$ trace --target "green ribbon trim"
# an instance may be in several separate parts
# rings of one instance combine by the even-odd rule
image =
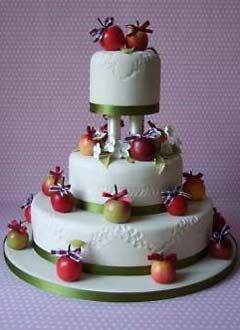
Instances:
[[[101,275],[115,275],[128,276],[145,275],[150,274],[150,266],[141,266],[123,267],[109,266],[97,264],[84,263],[83,266],[85,272],[90,273]],[[184,268],[191,265],[195,263],[205,256],[207,252],[207,249],[205,249],[190,257],[179,260],[178,259],[177,266],[178,269]],[[55,263],[58,257],[52,255],[48,252],[40,247],[33,241],[32,246],[35,251],[39,256],[48,261]]]
[[[132,209],[132,215],[135,216],[143,215],[156,214],[160,213],[165,212],[165,206],[162,204],[153,204],[155,205],[139,206],[133,206]],[[103,213],[103,211],[104,205],[90,202],[83,201],[81,200],[77,200],[76,203],[77,206],[82,209],[94,213]]]
[[[159,112],[159,104],[148,105],[142,106],[117,106],[111,105],[95,104],[90,102],[90,111],[99,114],[104,115],[115,116],[128,115],[126,116],[144,115],[151,114]]]
[[[162,291],[130,293],[126,293],[116,292],[112,293],[108,292],[102,292],[92,291],[77,289],[70,288],[59,284],[52,283],[46,280],[40,279],[25,272],[15,266],[7,257],[4,250],[5,260],[8,266],[13,273],[23,280],[42,290],[69,297],[74,298],[92,300],[96,301],[117,302],[132,302],[149,301],[173,298],[179,296],[190,294],[204,289],[209,287],[218,282],[224,278],[230,273],[234,266],[236,262],[237,258],[237,251],[230,265],[221,272],[207,279],[200,282],[189,285],[179,288],[166,290]],[[237,250],[236,241],[233,238]]]

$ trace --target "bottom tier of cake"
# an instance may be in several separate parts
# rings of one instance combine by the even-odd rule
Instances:
[[[87,243],[83,251],[83,258],[90,272],[110,274],[127,274],[129,275],[149,273],[149,268],[150,262],[146,257],[153,252],[176,253],[179,261],[179,266],[183,267],[192,263],[199,259],[203,254],[206,248],[208,239],[212,229],[212,206],[211,201],[207,198],[200,202],[190,202],[187,215],[183,217],[172,216],[166,213],[132,217],[131,221],[125,224],[114,224],[105,220],[102,214],[96,214],[81,210],[77,210],[66,214],[58,213],[53,210],[49,198],[40,193],[34,197],[32,205],[32,225],[34,244],[36,251],[47,259],[51,258],[50,249],[65,249],[72,240],[79,239]]]
[[[54,264],[43,259],[30,247],[23,250],[14,250],[4,245],[4,253],[6,262],[12,272],[25,281],[43,290],[70,297],[84,299],[103,301],[122,302],[144,301],[171,298],[192,293],[206,288],[223,279],[232,269],[236,260],[237,248],[235,240],[231,239],[233,247],[233,252],[231,260],[219,260],[211,258],[207,255],[195,264],[177,271],[177,279],[174,283],[168,284],[160,284],[153,281],[150,275],[136,276],[111,276],[91,274],[83,274],[81,280],[76,282],[65,282],[58,278]]]

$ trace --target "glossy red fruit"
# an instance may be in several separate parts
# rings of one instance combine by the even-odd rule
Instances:
[[[152,30],[148,28],[151,22],[147,21],[141,25],[140,25],[138,20],[136,25],[130,24],[127,25],[128,31],[128,33],[126,37],[126,44],[128,48],[132,48],[135,50],[142,51],[146,49],[148,44],[148,37],[147,33],[151,33],[153,32]]]
[[[216,208],[214,208],[213,221],[213,226],[212,230],[213,232],[217,232],[221,231],[222,227],[223,228],[226,223],[226,221],[222,215],[218,212]]]
[[[100,41],[100,44],[105,50],[112,51],[120,50],[124,45],[125,43],[125,39],[124,34],[120,27],[115,25],[107,28],[106,28]]]
[[[148,138],[144,137],[140,137],[142,138],[137,138],[133,140],[130,144],[130,151],[131,155],[135,160],[142,161],[151,161],[154,159],[156,152],[156,148],[152,140]]]
[[[73,210],[74,206],[74,196],[69,192],[66,194],[61,195],[59,192],[58,192],[51,194],[51,203],[54,210],[58,212],[65,213],[70,212]]]
[[[62,256],[57,260],[56,267],[57,273],[60,278],[65,281],[76,281],[80,279],[82,274],[82,262],[78,262],[72,259],[68,256]]]
[[[31,206],[29,206],[25,208],[24,212],[25,220],[29,223],[31,223]]]
[[[232,246],[231,242],[228,238],[224,238],[221,242],[217,242],[213,240],[210,240],[208,248],[209,248],[209,252],[210,254],[213,258],[227,260],[231,258],[232,254]]]
[[[171,215],[180,216],[185,215],[187,211],[187,201],[186,197],[185,197],[181,195],[178,195],[174,197],[173,198],[169,205],[166,205],[166,209]]]
[[[164,261],[155,261],[152,263],[151,270],[151,275],[154,281],[158,283],[166,284],[174,282],[176,279],[176,268],[173,262],[166,260],[162,260]]]

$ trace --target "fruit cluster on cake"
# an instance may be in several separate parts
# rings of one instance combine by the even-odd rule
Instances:
[[[50,259],[59,256],[57,263],[57,273],[61,279],[68,281],[80,280],[82,270],[91,273],[117,275],[135,275],[152,274],[152,278],[158,283],[168,283],[176,280],[176,269],[190,265],[200,259],[209,250],[212,257],[226,259],[231,257],[232,247],[228,237],[229,229],[220,213],[213,209],[212,202],[207,196],[202,174],[184,173],[181,152],[181,142],[172,126],[161,127],[149,120],[144,120],[145,116],[159,112],[160,86],[160,59],[157,51],[148,45],[148,34],[152,33],[148,20],[144,24],[128,25],[126,37],[121,28],[115,25],[113,18],[108,18],[103,22],[99,20],[100,26],[90,32],[96,42],[100,41],[103,50],[97,52],[91,57],[90,72],[90,111],[101,116],[100,129],[88,125],[85,133],[81,135],[76,147],[71,153],[69,159],[69,184],[66,184],[63,172],[59,166],[51,170],[48,177],[42,182],[42,191],[30,198],[24,206],[26,219],[31,224],[33,236],[32,244],[37,253]],[[10,225],[11,230],[7,238],[9,246],[16,249],[25,248],[28,236],[25,226],[14,220]],[[129,135],[124,137],[121,133],[123,126],[129,126]]]

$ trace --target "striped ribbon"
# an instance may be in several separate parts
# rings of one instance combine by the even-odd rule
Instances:
[[[71,246],[69,244],[68,250],[58,249],[60,250],[51,250],[51,255],[58,256],[67,256],[73,260],[77,262],[81,262],[82,260],[81,252],[81,248],[77,248],[73,250],[71,250]]]
[[[174,189],[161,192],[161,196],[163,199],[164,204],[169,205],[172,201],[174,197],[180,195],[186,197],[187,199],[191,199],[191,195],[184,192],[180,190],[181,188],[181,186],[178,186],[174,188]]]
[[[106,29],[114,24],[114,18],[112,17],[107,17],[104,22],[104,24],[98,17],[98,22],[100,23],[101,27],[99,28],[95,28],[90,31],[90,34],[93,38],[94,36],[93,42],[95,43],[100,40],[103,36],[103,34]]]
[[[30,206],[31,206],[33,199],[33,194],[31,194],[29,198],[27,200],[21,207],[21,209],[25,209],[29,207]]]
[[[229,234],[230,230],[230,226],[225,224],[222,229],[218,232],[214,232],[212,235],[211,239],[215,241],[219,244],[220,244],[225,237]]]

